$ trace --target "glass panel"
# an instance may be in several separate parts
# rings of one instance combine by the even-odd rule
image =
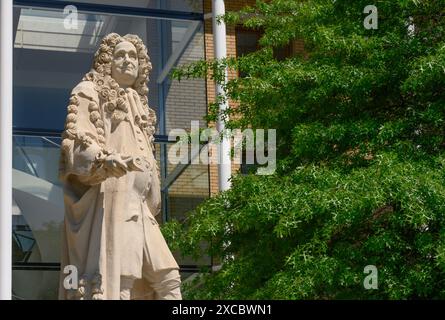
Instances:
[[[58,179],[58,170],[60,151],[60,138],[40,136],[35,136],[13,135],[13,168],[49,182],[56,185],[62,185]]]
[[[203,170],[208,166],[203,164],[203,163],[216,160],[215,157],[216,147],[212,148],[210,145],[210,150],[208,150],[208,145],[204,150],[203,147],[205,146],[202,142],[199,147],[198,154],[196,149],[192,150],[190,143],[178,141],[178,144],[171,143],[167,144],[167,155],[175,158],[173,159],[169,157],[168,160],[167,170],[169,175],[177,169],[178,165],[182,166],[185,162],[186,164],[193,163],[192,167],[196,168],[199,167],[200,170]],[[210,156],[205,158],[205,151]],[[178,160],[182,163],[177,164]],[[193,159],[190,158],[194,155]],[[200,165],[198,167],[197,162]],[[180,159],[184,158],[184,160]]]
[[[12,230],[13,238],[13,256],[12,260],[14,264],[18,262],[23,263],[28,262],[33,255],[33,250],[35,247],[36,242],[31,230],[25,220],[18,207],[15,202],[14,205],[19,211],[13,214],[13,232]]]
[[[57,178],[60,138],[37,136],[27,136],[13,135],[13,170],[12,174],[13,192],[13,215],[12,219],[13,249],[13,277],[12,286],[14,299],[57,299],[57,294],[59,274],[57,264],[60,259],[60,230],[64,216],[63,203],[63,191]],[[49,268],[54,271],[44,271]]]
[[[58,269],[54,267],[54,263],[45,263],[42,259],[48,259],[48,253],[51,254],[51,252],[58,253],[59,230],[47,230],[43,233],[37,230],[35,236],[25,218],[25,214],[19,207],[13,198],[13,219],[12,260],[14,268],[12,275],[12,291],[13,299],[57,299],[57,295],[59,275]],[[45,241],[42,236],[52,235],[50,241]],[[23,201],[22,197],[15,195],[18,201]],[[56,246],[49,246],[52,241]],[[58,261],[58,258],[53,260]]]
[[[149,104],[158,114],[158,119],[163,119],[159,113],[158,106],[167,105],[168,114],[167,118],[167,128],[187,127],[191,125],[184,119],[202,119],[206,111],[205,80],[192,80],[169,84],[168,75],[176,65],[198,60],[204,57],[203,31],[201,21],[172,21],[97,14],[79,13],[78,29],[65,29],[63,11],[59,10],[18,8],[14,11],[16,24],[14,39],[14,104],[13,119],[15,128],[55,130],[62,130],[66,113],[66,107],[71,90],[91,68],[94,53],[104,35],[113,32],[123,35],[129,33],[138,35],[146,43],[153,67],[150,77],[149,88]],[[182,122],[176,121],[178,115],[184,118]],[[161,88],[164,95],[159,96]],[[183,95],[184,99],[179,98]]]
[[[259,41],[261,34],[259,31],[249,30],[241,28],[236,28],[236,53],[238,57],[243,56],[256,51],[259,49]],[[243,72],[239,72],[239,76],[242,77],[248,76]]]
[[[168,191],[168,213],[169,219],[173,218],[178,220],[183,221],[187,213],[192,210],[203,201],[209,197],[209,184],[208,165],[199,164],[195,165],[192,164],[188,166],[170,187]],[[197,261],[189,257],[182,257],[179,252],[174,252],[174,255],[180,265],[192,265],[207,266],[211,264],[211,257],[206,257]],[[203,242],[202,246],[207,246]]]
[[[241,56],[257,51],[259,48],[259,40],[262,34],[258,31],[248,30],[240,28],[236,28],[236,44],[237,56]]]
[[[129,0],[125,1],[119,0],[77,0],[74,2],[96,4],[101,4],[117,6],[122,6],[140,8],[158,9],[180,11],[187,12],[191,12],[202,13],[203,9],[202,5],[203,1],[201,0]],[[73,2],[68,0],[57,0],[60,1]]]
[[[201,164],[190,164],[169,188],[169,217],[179,219],[177,220],[182,220],[187,212],[193,209],[204,200],[209,197],[209,187],[208,166]]]
[[[181,81],[173,81],[167,80],[166,89],[167,94],[166,99],[166,123],[167,133],[171,130],[179,128],[190,131],[192,121],[199,121],[201,129],[207,125],[204,119],[207,112],[206,87],[205,79],[181,79]],[[204,59],[204,36],[201,24],[194,22],[190,23],[178,22],[171,23],[172,44],[170,57],[174,57],[182,51],[182,55],[177,60],[177,66],[189,64],[199,60]]]

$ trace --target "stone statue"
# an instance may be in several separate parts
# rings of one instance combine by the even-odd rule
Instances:
[[[130,34],[123,36],[113,33],[104,37],[95,55],[92,68],[71,92],[61,149],[60,178],[64,184],[65,217],[62,238],[61,279],[59,289],[59,299],[181,299],[179,268],[162,235],[155,217],[160,211],[160,185],[159,172],[154,156],[155,112],[149,108],[147,99],[148,89],[147,85],[151,64],[146,47],[138,36]],[[74,266],[78,273],[78,288],[66,289],[64,268],[69,265]]]

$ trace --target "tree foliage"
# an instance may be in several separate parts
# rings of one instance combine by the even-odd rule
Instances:
[[[239,104],[228,111],[231,116],[230,127],[276,129],[278,142],[278,169],[272,176],[234,175],[232,189],[208,200],[191,213],[184,223],[172,222],[165,226],[164,231],[172,246],[195,256],[210,254],[224,263],[219,271],[206,274],[185,291],[187,298],[222,299],[341,299],[345,298],[380,299],[445,298],[445,148],[444,131],[445,109],[445,0],[378,0],[373,3],[378,9],[378,30],[367,30],[363,25],[367,0],[273,0],[257,1],[255,6],[224,16],[225,22],[263,31],[260,51],[236,59],[230,58],[223,61],[203,61],[175,71],[175,78],[210,76],[221,82],[224,66],[240,71],[247,76],[229,81],[225,88],[228,96]],[[303,39],[306,51],[283,60],[274,59],[273,51],[297,39]],[[365,290],[363,268],[374,264],[378,269],[378,290]],[[217,109],[213,107],[209,120],[217,118]],[[210,244],[202,250],[201,242]]]

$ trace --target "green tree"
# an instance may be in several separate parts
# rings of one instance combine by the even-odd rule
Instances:
[[[211,76],[220,81],[224,66],[243,72],[247,76],[229,82],[226,87],[227,95],[240,105],[230,110],[232,127],[277,129],[278,159],[277,171],[271,176],[234,175],[232,189],[208,200],[189,215],[185,223],[171,222],[164,230],[171,244],[186,254],[202,255],[211,254],[223,262],[221,270],[205,274],[199,281],[185,290],[185,297],[209,299],[341,299],[345,298],[380,299],[445,298],[445,148],[444,131],[445,109],[445,0],[378,0],[373,3],[378,9],[378,29],[367,30],[363,24],[368,0],[274,0],[257,2],[255,7],[225,15],[226,22],[264,31],[259,51],[237,59],[197,63],[175,72],[175,78]],[[295,39],[304,39],[306,53],[278,61],[274,58],[273,51]],[[368,264],[378,267],[378,290],[365,290],[363,270]],[[214,107],[209,120],[215,119],[217,113]],[[203,251],[201,242],[210,243]]]

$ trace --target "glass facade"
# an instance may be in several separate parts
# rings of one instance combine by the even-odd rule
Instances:
[[[77,0],[76,2],[80,3],[93,4],[99,4],[117,6],[123,6],[136,8],[141,9],[162,9],[166,10],[182,12],[187,13],[203,13],[203,0],[128,0],[124,1],[118,0]],[[56,1],[65,2],[72,3],[72,1],[66,0],[58,0]]]
[[[146,43],[153,66],[149,86],[149,104],[157,113],[156,157],[161,171],[163,204],[161,221],[172,217],[179,218],[209,196],[209,171],[207,165],[173,165],[168,162],[168,131],[178,128],[189,130],[191,120],[199,120],[202,127],[207,126],[203,119],[207,109],[205,80],[192,80],[172,81],[168,76],[173,67],[204,58],[204,36],[201,0],[139,1],[83,1],[75,3],[77,10],[77,24],[75,28],[67,28],[65,24],[67,14],[63,9],[65,4],[74,5],[71,1],[19,1],[14,2],[14,38],[13,127],[13,297],[17,299],[56,299],[59,273],[60,229],[64,214],[62,185],[58,180],[60,137],[64,124],[70,91],[90,68],[94,54],[102,37],[111,32],[136,34]],[[178,263],[184,267],[183,278],[193,272],[193,265],[209,265],[211,260],[195,262],[177,255]]]

